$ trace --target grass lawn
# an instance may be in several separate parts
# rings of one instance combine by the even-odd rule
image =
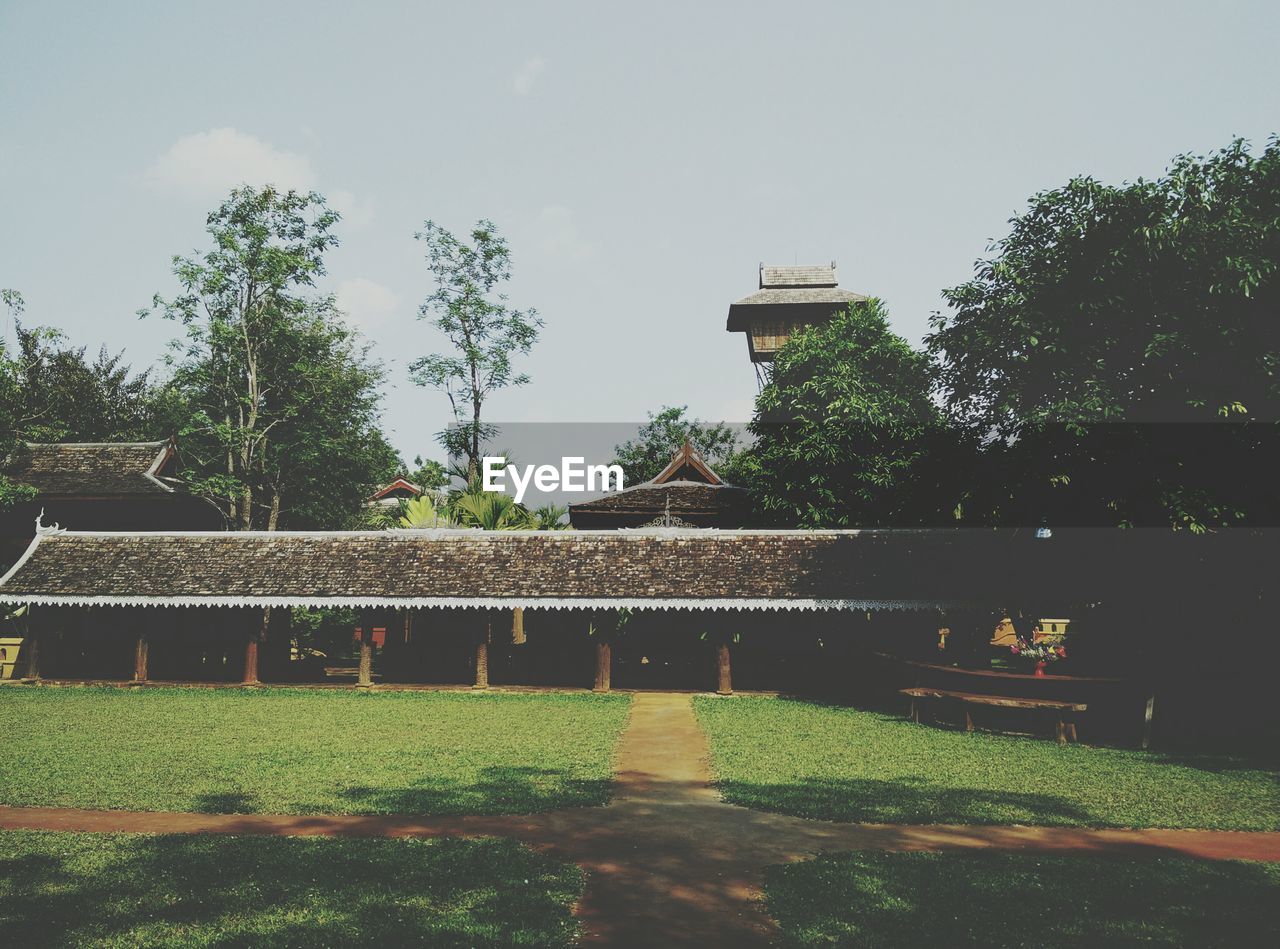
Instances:
[[[585,694],[360,693],[317,690],[39,688],[0,687],[0,720],[6,723],[0,772],[0,804],[245,813],[421,814],[526,813],[567,806],[602,804],[608,797],[614,748],[629,711],[628,697]]]
[[[712,747],[712,766],[724,798],[732,803],[807,817],[849,822],[1020,824],[1268,830],[1280,829],[1280,774],[1224,756],[1172,756],[1024,738],[945,730],[877,713],[781,699],[697,697],[694,706]]]
[[[133,835],[0,831],[0,940],[8,945],[206,946],[211,945],[312,946],[421,944],[435,946],[566,946],[577,932],[569,911],[583,889],[582,871],[503,839],[464,840],[352,839]]]
[[[765,890],[768,906],[792,946],[931,946],[1202,946],[1243,947],[1280,945],[1280,865],[1161,858],[1075,857],[1005,854],[854,853],[826,855],[810,861],[767,869]]]

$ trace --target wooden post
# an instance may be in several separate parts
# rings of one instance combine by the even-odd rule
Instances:
[[[40,635],[35,632],[29,632],[25,639],[23,650],[26,654],[26,673],[21,681],[28,682],[39,682],[41,678],[40,667]]]
[[[258,671],[259,660],[260,630],[252,628],[245,641],[245,654],[242,684],[248,686],[254,686],[260,683]]]
[[[598,692],[609,692],[611,688],[611,642],[601,637],[597,637],[596,648],[596,670],[593,691]]]
[[[716,692],[721,695],[727,695],[732,694],[732,687],[730,653],[729,643],[725,642],[720,642],[717,647],[718,687]]]
[[[147,632],[143,631],[138,634],[135,641],[134,672],[132,682],[136,684],[144,684],[148,678],[148,660],[149,644]]]
[[[1144,720],[1141,742],[1141,747],[1144,751],[1149,749],[1151,737],[1154,706],[1154,694],[1149,694],[1145,705]]]
[[[491,617],[486,613],[479,637],[476,642],[475,659],[475,674],[474,689],[486,691],[489,687],[488,649],[489,642]]]
[[[373,642],[372,617],[364,615],[361,619],[360,649],[357,688],[368,689],[372,687],[372,664]]]

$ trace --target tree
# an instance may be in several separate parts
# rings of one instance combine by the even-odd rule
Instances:
[[[32,488],[13,482],[3,474],[3,468],[19,443],[18,427],[22,412],[18,365],[7,351],[7,338],[0,338],[0,511],[20,501],[27,500],[35,494]],[[0,301],[9,311],[10,317],[13,321],[22,313],[23,301],[20,293],[11,289],[2,289],[0,293]]]
[[[0,466],[23,441],[48,442],[153,440],[172,433],[165,419],[166,392],[151,382],[149,370],[134,374],[119,354],[111,355],[103,346],[94,360],[88,359],[86,347],[72,348],[63,333],[46,327],[25,328],[20,320],[24,300],[15,290],[0,291],[0,301],[9,309],[18,347],[11,353],[0,339]],[[0,476],[0,507],[32,496],[32,491]]]
[[[415,469],[406,476],[408,481],[426,491],[441,490],[448,486],[450,479],[449,470],[444,464],[434,459],[424,460],[420,455],[414,458]]]
[[[944,440],[940,414],[929,395],[932,386],[928,358],[890,330],[884,305],[876,299],[852,306],[826,324],[811,326],[792,336],[775,357],[772,376],[757,398],[756,413],[750,427],[756,440],[750,452],[753,500],[763,519],[774,524],[815,528],[913,524],[938,519],[943,503],[928,474]]]
[[[622,467],[627,484],[642,483],[655,477],[670,463],[673,455],[688,441],[709,465],[729,481],[724,469],[731,468],[736,459],[739,442],[738,434],[726,423],[709,423],[689,418],[687,406],[665,406],[656,413],[649,413],[647,422],[639,428],[636,438],[616,446],[614,463]]]
[[[939,363],[941,386],[952,417],[985,440],[1012,478],[993,500],[1006,519],[1045,516],[1092,523],[1185,525],[1194,529],[1267,519],[1277,515],[1275,491],[1236,474],[1241,470],[1274,470],[1280,403],[1280,145],[1274,137],[1256,158],[1242,140],[1207,158],[1179,156],[1162,177],[1112,187],[1086,177],[1034,196],[990,257],[977,263],[973,280],[943,293],[953,312],[935,315],[927,346]]]
[[[433,354],[415,360],[411,365],[412,379],[419,385],[444,391],[449,400],[455,424],[437,436],[451,456],[465,457],[471,474],[479,469],[483,443],[497,434],[493,426],[482,421],[484,402],[495,391],[528,383],[528,375],[514,371],[513,356],[529,354],[543,324],[533,309],[519,310],[509,307],[506,295],[494,291],[500,282],[510,279],[510,250],[492,222],[480,220],[472,231],[470,245],[430,220],[415,237],[427,246],[426,260],[438,286],[420,307],[419,319],[430,318],[450,343],[454,352]]]
[[[332,299],[309,292],[316,277],[324,273],[323,254],[337,243],[330,230],[338,218],[319,195],[246,187],[236,190],[207,220],[214,247],[199,258],[174,258],[174,270],[183,292],[171,301],[156,298],[155,309],[183,323],[188,337],[174,361],[183,439],[195,489],[221,502],[238,528],[342,527],[354,522],[371,490],[403,467],[378,428],[380,389],[385,373],[337,312]]]
[[[20,426],[24,440],[42,442],[82,441],[86,442],[155,439],[167,434],[163,417],[164,390],[152,383],[149,369],[135,374],[120,354],[110,355],[104,345],[92,361],[87,356],[87,347],[73,348],[61,332],[43,327],[28,329],[17,322],[17,369],[25,414]]]

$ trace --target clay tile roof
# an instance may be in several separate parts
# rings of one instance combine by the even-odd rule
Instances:
[[[173,455],[173,444],[168,441],[131,443],[25,443],[14,455],[4,473],[13,480],[34,487],[42,497],[90,497],[160,495],[173,493],[174,488],[156,476]]]
[[[510,532],[465,531],[141,533],[43,532],[0,584],[0,599],[10,602],[55,604],[174,605],[548,606],[623,605],[693,608],[870,608],[869,602],[913,604],[922,586],[910,570],[892,582],[874,576],[891,539],[851,531],[689,531],[661,530]]]

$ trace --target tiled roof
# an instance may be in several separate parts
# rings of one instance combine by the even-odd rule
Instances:
[[[762,289],[733,303],[732,307],[747,306],[770,305],[818,304],[865,302],[869,297],[837,287],[824,288],[796,287],[792,288]]]
[[[667,512],[697,526],[716,526],[741,527],[750,513],[747,492],[739,487],[727,485],[713,485],[701,482],[676,481],[661,483],[647,482],[591,500],[569,505],[570,518],[575,527],[613,526],[625,520],[624,526],[637,526]]]
[[[828,318],[849,304],[868,301],[867,296],[846,290],[837,286],[834,263],[828,266],[760,266],[759,290],[731,304],[726,326],[729,332],[748,331],[753,320],[775,318],[809,321]]]
[[[760,288],[799,287],[836,287],[837,283],[834,262],[830,265],[768,266],[762,265],[760,269]]]
[[[25,443],[15,454],[4,473],[13,480],[34,487],[42,497],[103,497],[171,494],[174,488],[155,477],[173,450],[170,441],[136,443]]]
[[[171,605],[547,606],[630,605],[636,607],[862,609],[875,605],[908,606],[936,603],[943,572],[916,565],[917,548],[896,532],[812,531],[701,531],[665,530],[498,532],[448,530],[321,533],[280,532],[166,533],[105,533],[43,532],[0,585],[0,599],[11,602],[54,604]]]

